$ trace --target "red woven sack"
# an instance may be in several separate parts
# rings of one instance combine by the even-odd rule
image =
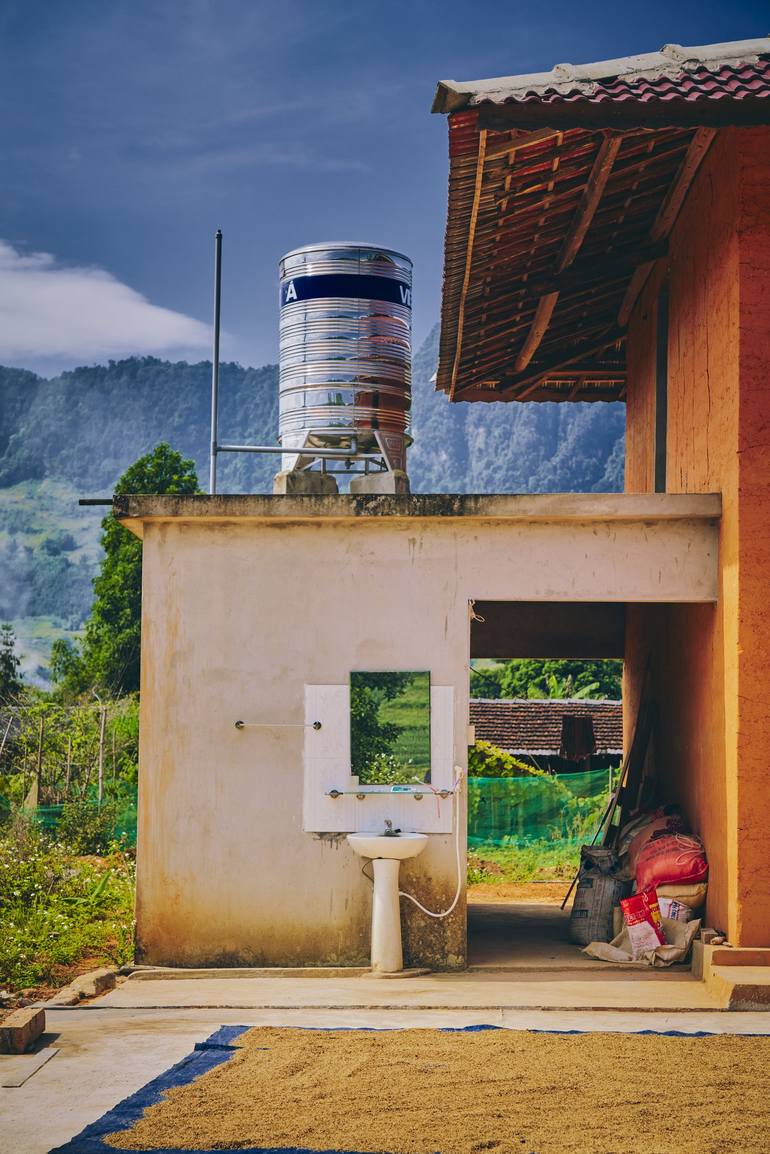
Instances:
[[[705,882],[708,877],[708,864],[702,841],[695,836],[678,833],[661,833],[654,837],[642,848],[637,861],[636,880],[638,891],[649,887],[674,883],[693,884]]]
[[[655,817],[637,833],[630,843],[628,849],[628,855],[629,865],[632,873],[636,873],[637,865],[640,855],[645,845],[654,838],[662,836],[662,833],[675,833],[686,832],[686,828],[682,814],[675,812]]]

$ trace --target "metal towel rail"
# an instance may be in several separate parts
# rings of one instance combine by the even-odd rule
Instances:
[[[246,722],[242,720],[237,720],[233,723],[236,729],[241,730],[248,728],[311,728],[317,731],[322,728],[322,724],[319,720],[312,723],[298,723]]]

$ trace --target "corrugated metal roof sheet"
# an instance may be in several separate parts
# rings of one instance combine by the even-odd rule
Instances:
[[[770,57],[770,37],[700,46],[665,45],[660,51],[582,65],[558,64],[551,71],[470,81],[441,81],[438,86],[433,106],[434,112],[450,112],[484,103],[588,101],[598,103],[603,101],[648,100],[743,98],[747,96],[766,97],[770,92],[770,71],[762,57]]]
[[[475,726],[475,739],[486,741],[510,753],[529,756],[559,756],[562,733],[562,720],[564,716],[590,716],[593,723],[597,755],[622,755],[623,748],[622,702],[610,700],[542,699],[471,699],[470,704],[470,723]]]

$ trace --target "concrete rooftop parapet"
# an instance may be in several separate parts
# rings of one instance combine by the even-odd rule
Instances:
[[[420,519],[472,519],[488,521],[549,522],[631,522],[650,523],[676,520],[717,522],[721,516],[721,494],[638,494],[620,493],[606,494],[559,493],[555,494],[417,494],[407,495],[373,494],[321,496],[247,495],[116,495],[112,509],[115,516],[140,537],[144,521],[208,521],[212,522],[275,521],[345,521],[365,518]]]

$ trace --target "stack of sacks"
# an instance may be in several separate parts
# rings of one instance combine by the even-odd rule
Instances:
[[[622,926],[611,942],[592,942],[582,951],[592,957],[610,962],[663,967],[685,961],[694,938],[700,927],[700,920],[684,922],[661,915],[655,888],[650,887],[620,902],[624,918]]]
[[[583,951],[591,956],[610,961],[664,966],[685,960],[701,922],[694,915],[706,901],[708,865],[703,845],[699,838],[687,832],[685,820],[677,807],[669,806],[638,815],[621,830],[617,851],[624,861],[624,877],[634,881],[634,896],[620,902],[622,908],[613,910],[615,936],[610,943],[592,942]]]
[[[627,876],[634,880],[637,893],[655,886],[663,917],[686,921],[705,904],[708,876],[708,865],[703,845],[699,838],[687,832],[685,820],[677,807],[668,806],[638,816],[620,832],[619,853],[625,856]]]
[[[701,922],[695,919],[697,910],[703,906],[708,887],[709,867],[701,839],[688,832],[685,819],[674,804],[638,815],[620,830],[618,853],[623,863],[622,875],[634,883],[634,897],[621,901],[621,908],[613,909],[614,937],[610,943],[592,942],[583,950],[592,958],[651,966],[671,966],[677,961],[685,961]]]

